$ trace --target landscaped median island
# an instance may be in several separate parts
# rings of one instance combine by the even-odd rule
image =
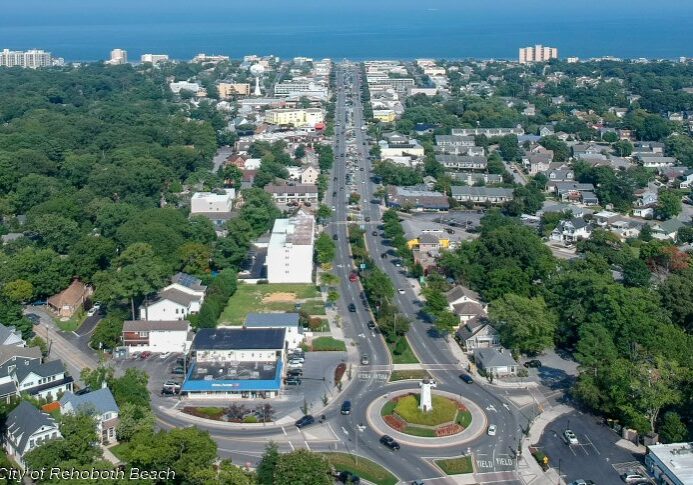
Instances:
[[[368,459],[345,453],[328,452],[322,454],[326,457],[332,466],[339,472],[346,471],[359,476],[361,478],[377,485],[394,485],[398,483],[398,479],[390,472],[378,464]]]
[[[452,475],[473,473],[472,456],[464,456],[460,457],[447,459],[435,460],[434,463],[448,475]]]
[[[413,370],[395,370],[391,372],[390,377],[390,382],[405,380],[418,380],[427,379],[431,377],[428,371],[420,369],[415,369]]]
[[[346,351],[346,345],[344,341],[325,336],[323,337],[319,337],[312,340],[310,346],[309,350],[316,351]]]
[[[387,402],[381,410],[381,415],[388,426],[399,432],[420,437],[441,437],[459,434],[471,424],[471,414],[464,404],[453,399],[433,394],[432,399],[432,409],[428,411],[423,411],[419,408],[420,400],[420,394],[411,393],[395,397]]]
[[[317,287],[312,284],[305,284],[278,283],[274,284],[239,284],[237,290],[229,300],[219,319],[219,325],[239,326],[244,323],[247,314],[259,312],[296,312],[304,308],[309,315],[325,315],[324,305]]]

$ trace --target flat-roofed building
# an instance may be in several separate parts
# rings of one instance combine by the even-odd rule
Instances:
[[[249,96],[251,92],[250,83],[225,83],[221,82],[217,86],[218,93],[220,98],[225,99],[230,98],[234,96]]]
[[[647,453],[645,457],[645,464],[649,473],[653,475],[657,483],[663,484],[680,485],[685,485],[693,483],[693,443],[687,442],[682,443],[676,443],[651,445],[647,447]]]
[[[322,109],[318,108],[308,108],[304,109],[270,109],[265,112],[265,121],[270,124],[279,125],[291,125],[295,127],[315,127],[316,125],[324,122],[324,113]]]
[[[313,272],[313,256],[315,220],[312,215],[301,213],[289,219],[277,219],[274,224],[267,251],[267,274],[269,283],[311,283]]]

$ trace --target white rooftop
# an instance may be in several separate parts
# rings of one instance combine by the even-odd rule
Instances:
[[[688,484],[693,482],[693,443],[673,443],[671,444],[661,444],[648,446],[649,451],[674,475],[683,483]]]

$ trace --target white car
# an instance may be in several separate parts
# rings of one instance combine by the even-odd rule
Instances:
[[[495,436],[497,428],[496,425],[493,424],[488,427],[487,434],[490,436]]]
[[[288,369],[299,369],[303,367],[303,364],[298,362],[289,362],[289,363],[287,366]]]
[[[404,290],[400,288],[399,290],[398,288],[398,293],[401,294],[405,294],[405,290]]]
[[[162,359],[166,359],[170,354],[170,352],[165,352],[167,353],[163,353],[159,355],[159,358]]]
[[[571,445],[578,444],[579,442],[575,434],[572,430],[568,429],[566,429],[563,433],[564,440],[565,440],[567,444]]]
[[[98,313],[101,307],[99,303],[95,304],[88,310],[87,314],[88,316],[92,316]]]

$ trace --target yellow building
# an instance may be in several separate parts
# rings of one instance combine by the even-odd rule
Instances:
[[[423,251],[433,250],[448,249],[450,248],[450,240],[446,235],[427,232],[422,234],[417,238],[412,239],[407,242],[408,249],[419,249]]]
[[[373,118],[379,121],[386,123],[394,122],[396,119],[396,113],[392,110],[373,110]]]
[[[250,96],[250,83],[219,83],[217,86],[219,97],[223,99],[229,98],[233,96]]]
[[[324,122],[324,114],[322,109],[318,108],[308,108],[304,109],[273,109],[265,111],[265,122],[269,124],[282,125],[291,125],[295,127],[313,127],[318,124]]]

